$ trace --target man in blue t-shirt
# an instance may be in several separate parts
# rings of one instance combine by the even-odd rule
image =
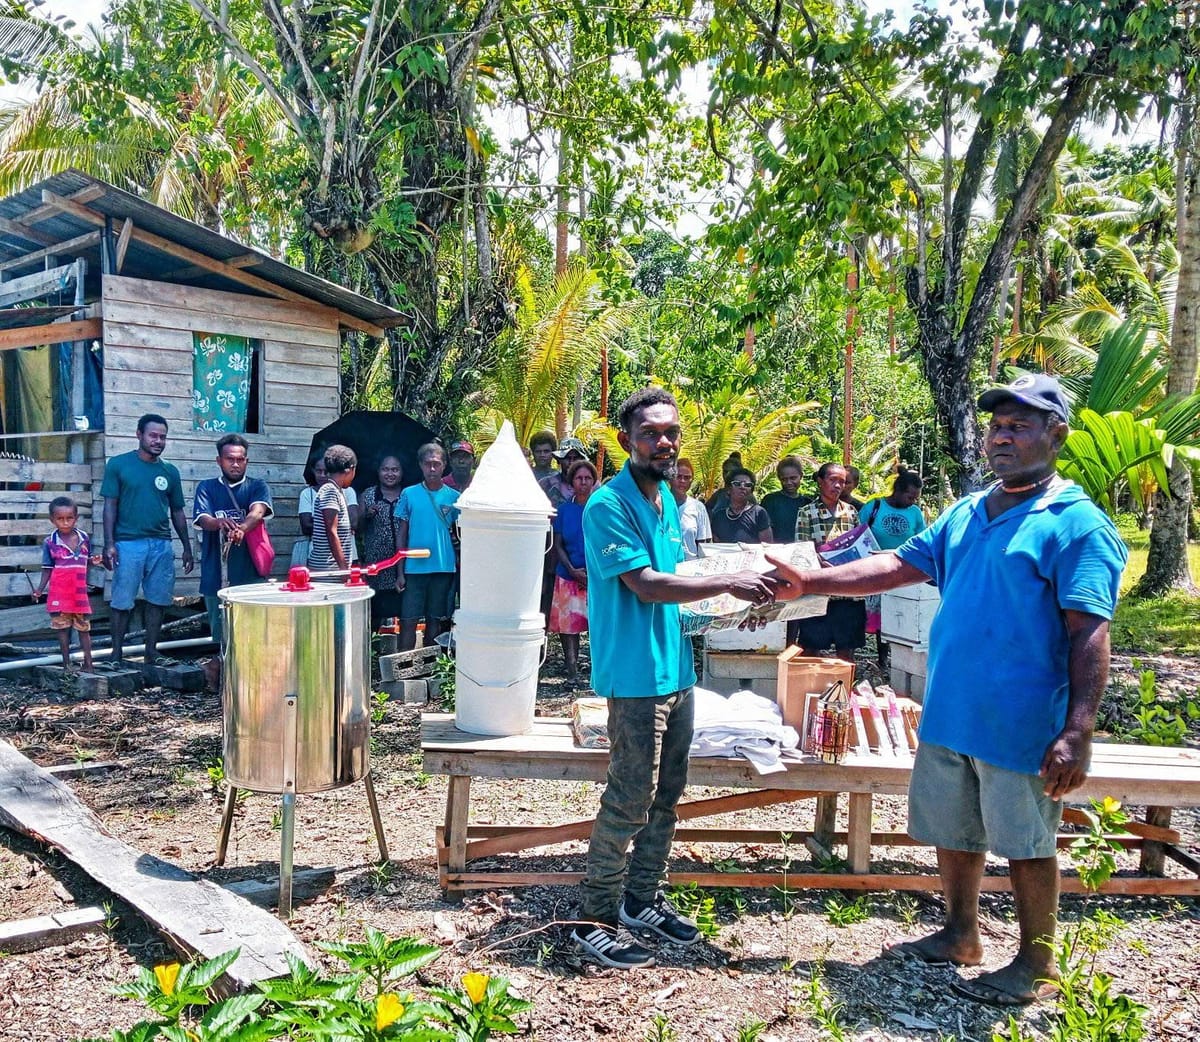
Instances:
[[[199,482],[194,496],[193,527],[201,532],[200,591],[204,598],[213,638],[220,649],[224,643],[217,592],[224,587],[250,584],[262,582],[244,542],[247,533],[258,527],[273,514],[270,489],[262,479],[247,476],[248,442],[239,434],[226,434],[218,440],[216,461],[222,476]],[[223,547],[227,545],[225,568],[222,575]]]
[[[1066,400],[1056,380],[1029,374],[981,396],[978,407],[992,413],[984,444],[996,483],[957,502],[930,527],[907,541],[896,552],[815,573],[801,573],[778,561],[782,599],[804,593],[864,595],[933,578],[942,600],[930,632],[929,670],[920,735],[909,791],[909,832],[916,840],[936,846],[947,910],[946,926],[932,935],[893,946],[884,954],[934,964],[979,965],[983,953],[978,927],[978,895],[987,850],[1009,860],[1020,933],[1018,953],[1005,968],[952,983],[956,991],[976,1001],[1003,1006],[1023,1005],[1043,996],[1057,975],[1050,942],[1055,932],[1059,882],[1056,842],[1062,799],[1086,780],[1098,704],[1108,681],[1109,628],[1127,552],[1108,518],[1073,484],[1056,478],[1056,459],[1068,433]]]
[[[138,449],[111,458],[106,464],[100,491],[104,501],[103,528],[105,540],[104,561],[113,572],[111,602],[112,664],[122,663],[124,638],[139,586],[145,599],[145,664],[154,665],[157,659],[157,643],[166,606],[173,602],[175,571],[170,538],[172,526],[183,544],[182,561],[184,572],[191,574],[194,562],[184,511],[184,501],[179,470],[160,459],[167,443],[168,425],[163,415],[145,414],[139,418],[137,426]]]
[[[680,577],[673,573],[683,554],[677,507],[668,482],[673,477],[682,434],[675,399],[661,388],[651,387],[634,393],[620,408],[618,440],[630,457],[619,475],[591,495],[583,513],[593,689],[607,699],[610,760],[606,786],[589,845],[587,872],[582,888],[582,918],[588,922],[572,932],[576,943],[606,966],[625,969],[654,965],[653,953],[618,927],[648,931],[669,942],[691,945],[701,937],[695,924],[677,913],[660,891],[676,823],[676,805],[686,784],[688,752],[692,737],[694,673],[690,640],[682,634],[678,604],[726,592],[758,605],[772,602],[775,581],[753,572],[701,577]]]
[[[455,505],[460,493],[443,482],[443,475],[446,465],[445,451],[439,443],[428,443],[418,449],[418,462],[423,475],[422,483],[404,488],[395,510],[397,549],[428,548],[430,557],[401,560],[397,567],[397,590],[402,593],[399,650],[412,650],[415,646],[418,622],[425,619],[425,644],[431,647],[435,638],[450,627],[456,563],[451,530],[460,512]]]

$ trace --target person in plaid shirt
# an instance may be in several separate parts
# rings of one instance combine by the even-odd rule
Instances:
[[[830,598],[826,615],[791,621],[788,628],[788,640],[811,652],[822,651],[833,645],[838,657],[846,661],[853,661],[854,650],[865,645],[866,602],[858,599]],[[819,545],[856,527],[859,522],[857,510],[841,498],[847,482],[847,467],[828,461],[818,469],[816,476],[819,494],[813,501],[799,510],[796,523],[795,541],[811,541]]]

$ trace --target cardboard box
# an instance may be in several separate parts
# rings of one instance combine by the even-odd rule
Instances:
[[[785,723],[802,734],[806,720],[805,697],[810,693],[821,694],[834,682],[842,680],[848,689],[852,687],[854,671],[853,663],[831,658],[803,656],[799,647],[791,646],[777,657],[776,697]]]

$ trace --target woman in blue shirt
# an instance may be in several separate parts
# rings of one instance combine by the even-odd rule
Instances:
[[[568,469],[567,478],[573,492],[572,498],[559,504],[553,523],[555,553],[558,562],[547,631],[559,634],[562,642],[566,676],[569,682],[575,682],[578,677],[580,634],[588,629],[587,608],[587,578],[582,518],[584,508],[598,481],[598,472],[589,460],[578,460]]]
[[[885,498],[878,498],[865,503],[859,511],[859,520],[869,526],[881,549],[886,550],[897,549],[912,536],[926,528],[925,518],[917,504],[921,494],[923,482],[919,474],[913,471],[901,470],[894,480],[892,492]]]
[[[889,495],[868,501],[859,511],[859,522],[867,524],[881,549],[887,551],[896,550],[911,537],[924,530],[927,524],[918,504],[924,482],[917,472],[901,469],[894,480],[892,491]],[[881,634],[881,602],[879,594],[866,597],[866,633]],[[886,660],[886,645],[877,637],[879,662],[882,666]]]

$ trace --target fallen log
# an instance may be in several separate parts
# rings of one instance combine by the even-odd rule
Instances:
[[[311,956],[292,932],[278,919],[231,892],[159,858],[137,851],[111,834],[90,809],[83,805],[66,785],[28,759],[7,742],[0,740],[0,823],[61,852],[96,881],[136,909],[186,957],[210,958],[238,947],[241,953],[225,974],[230,984],[240,990],[258,981],[290,973],[285,957],[288,952],[311,964]]]

